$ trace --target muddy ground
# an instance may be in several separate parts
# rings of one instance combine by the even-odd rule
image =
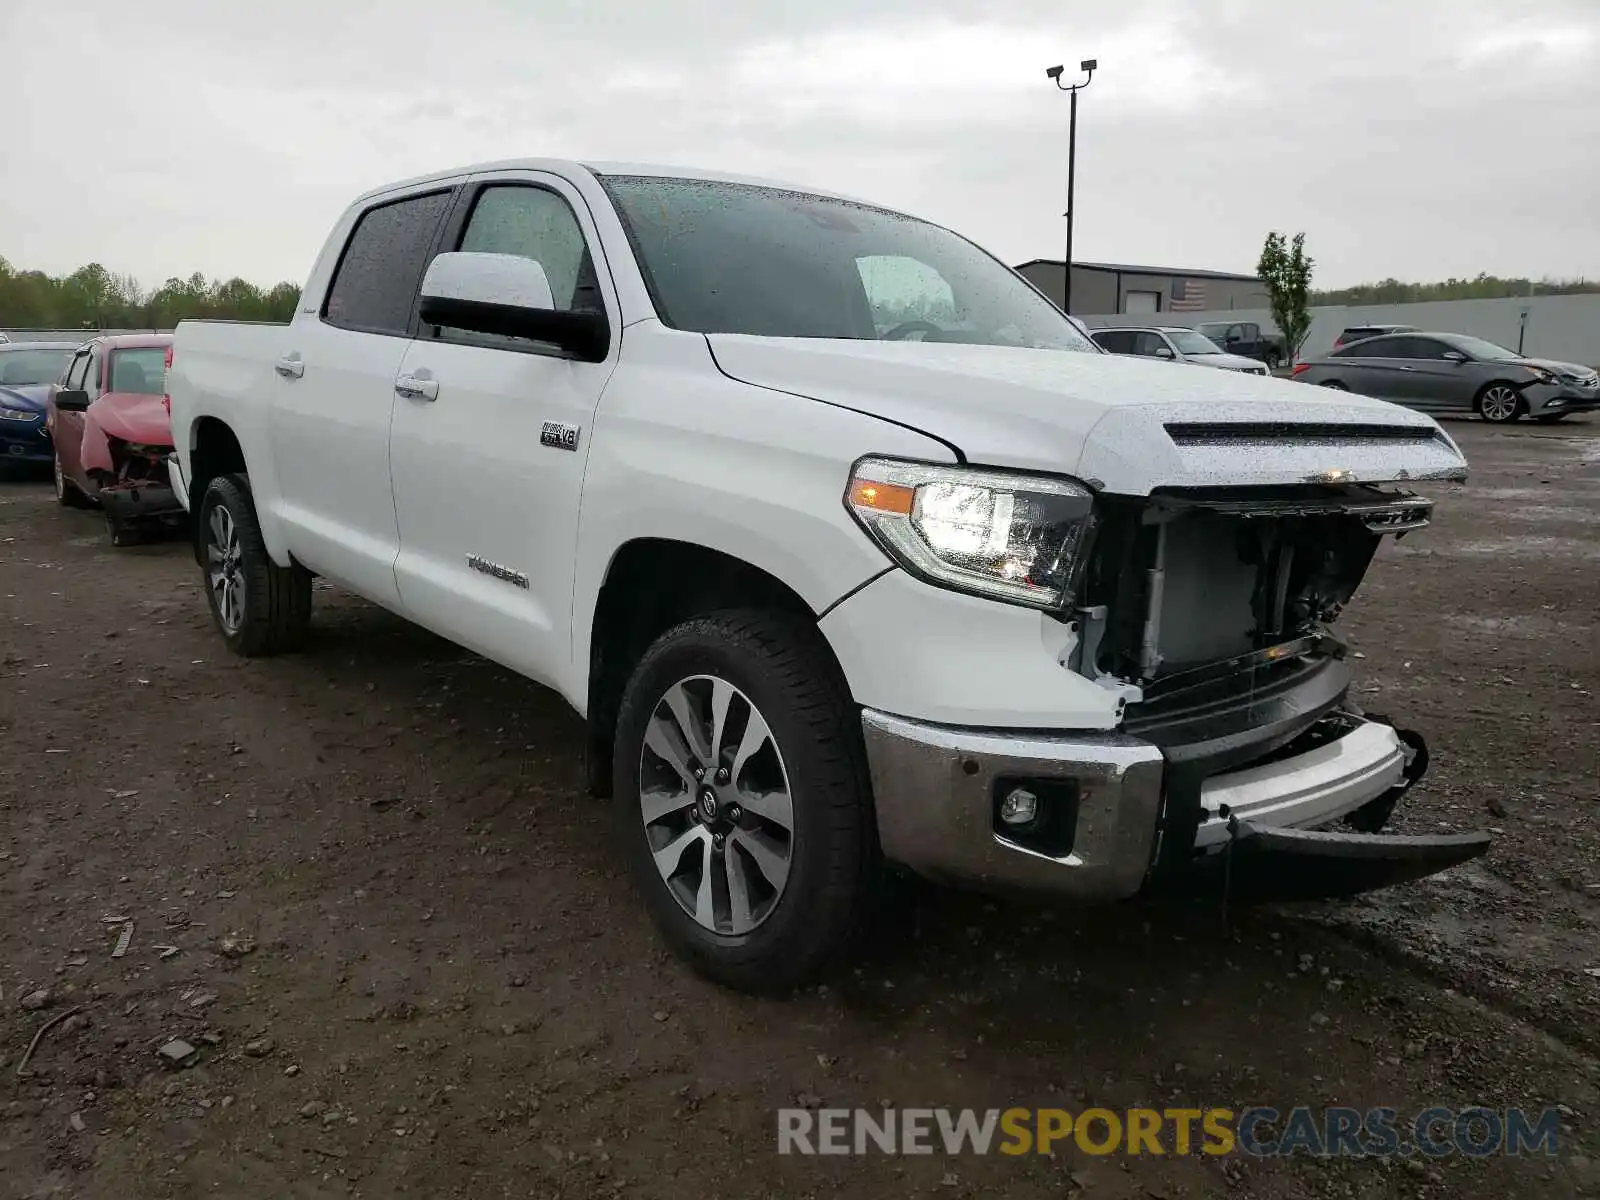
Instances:
[[[602,815],[581,793],[580,724],[550,695],[348,596],[320,587],[312,649],[278,661],[233,661],[210,630],[194,565],[178,542],[113,552],[95,515],[57,509],[46,481],[0,485],[0,1197],[978,1197],[1600,1196],[1600,976],[1600,782],[1600,418],[1549,428],[1452,425],[1475,467],[1470,485],[1443,488],[1436,526],[1384,550],[1345,625],[1361,655],[1360,701],[1422,729],[1434,748],[1432,775],[1402,811],[1401,830],[1497,829],[1489,857],[1443,878],[1328,908],[1219,911],[1212,903],[1058,913],[917,887],[886,915],[854,971],[787,1001],[753,1001],[698,981],[662,950],[617,866]],[[1558,1157],[1415,1162],[1056,1156],[801,1158],[776,1155],[775,1109],[795,1103],[907,1107],[1352,1105],[1562,1108]],[[164,1067],[156,1050],[177,1036],[198,1050],[187,1068]],[[45,1020],[84,1007],[46,1032],[22,1079],[15,1070]],[[126,954],[113,956],[125,920],[134,926]]]

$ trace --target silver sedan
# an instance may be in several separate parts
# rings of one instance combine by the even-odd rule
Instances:
[[[1416,332],[1370,338],[1344,345],[1327,356],[1297,363],[1293,377],[1303,382],[1377,397],[1429,413],[1475,413],[1491,423],[1509,423],[1525,415],[1542,422],[1554,422],[1572,413],[1600,409],[1600,378],[1594,368],[1578,364],[1529,358],[1485,340],[1460,334]]]

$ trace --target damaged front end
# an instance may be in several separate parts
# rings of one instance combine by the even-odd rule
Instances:
[[[185,515],[183,505],[171,486],[166,465],[172,446],[134,442],[108,435],[104,440],[111,468],[91,467],[88,472],[98,486],[95,495],[105,512],[114,540],[120,543],[145,528],[181,523]]]
[[[1422,737],[1362,712],[1349,700],[1350,661],[1332,626],[1361,583],[1383,537],[1404,537],[1429,523],[1433,502],[1404,489],[1335,479],[1325,482],[1249,488],[1158,488],[1145,497],[1102,496],[1085,579],[1073,668],[1116,693],[1121,701],[1122,732],[1158,746],[1165,761],[1161,818],[1148,887],[1191,886],[1197,874],[1221,873],[1234,896],[1289,899],[1344,896],[1435,872],[1485,852],[1488,835],[1410,838],[1379,834],[1401,797],[1425,772],[1429,756]]]

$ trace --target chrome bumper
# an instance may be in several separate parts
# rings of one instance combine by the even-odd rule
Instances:
[[[1087,899],[1119,899],[1138,892],[1149,866],[1161,803],[1162,753],[1149,743],[1112,733],[1063,735],[1003,732],[935,726],[865,709],[863,724],[882,848],[886,857],[930,878],[996,888],[1056,892]],[[996,832],[994,815],[1000,783],[1014,779],[1074,780],[1077,784],[1077,823],[1070,853],[1055,856],[1030,850]]]
[[[1087,900],[1117,900],[1140,892],[1150,875],[1163,816],[1165,767],[1162,751],[1146,741],[1114,733],[1007,732],[935,726],[866,709],[862,720],[884,856],[929,878],[991,889],[1047,892]],[[1302,753],[1212,776],[1200,787],[1201,818],[1191,852],[1196,863],[1230,840],[1230,817],[1256,831],[1305,829],[1332,821],[1405,784],[1406,754],[1394,728],[1366,721],[1338,739]],[[1031,786],[1038,792],[1054,787],[1075,798],[1074,825],[1065,845],[1050,854],[1023,844],[1027,837],[1011,835],[998,815],[1001,797],[1014,786]]]

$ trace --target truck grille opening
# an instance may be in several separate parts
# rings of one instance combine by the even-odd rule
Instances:
[[[1359,586],[1384,535],[1400,536],[1427,523],[1433,504],[1408,492],[1352,484],[1253,489],[1185,489],[1154,493],[1149,499],[1105,497],[1085,579],[1083,597],[1086,626],[1080,670],[1092,677],[1107,675],[1140,686],[1149,697],[1197,686],[1214,687],[1229,677],[1259,681],[1277,665],[1332,652],[1338,647],[1329,630]]]

